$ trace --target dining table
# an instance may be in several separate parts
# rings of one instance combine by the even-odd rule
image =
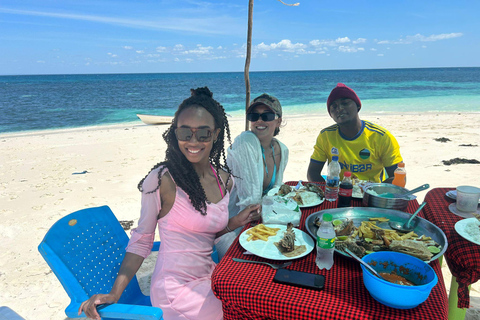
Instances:
[[[330,270],[320,269],[315,264],[316,252],[315,248],[308,254],[300,258],[294,259],[286,269],[325,275],[325,286],[322,290],[310,289],[278,283],[273,281],[276,270],[266,265],[249,263],[237,263],[231,258],[237,258],[274,263],[278,262],[250,254],[246,254],[237,237],[212,274],[212,289],[217,298],[221,300],[225,319],[363,319],[436,319],[448,319],[448,300],[440,264],[438,259],[429,263],[438,276],[438,282],[433,288],[427,300],[412,309],[399,309],[386,306],[372,298],[363,283],[362,269],[357,261],[338,253],[334,253],[334,265]],[[319,205],[301,208],[301,216],[299,229],[307,233],[305,223],[308,216],[319,211],[337,208],[338,201],[324,201]],[[405,211],[411,214],[420,206],[417,200],[410,200]],[[363,207],[362,199],[353,198],[351,207]],[[298,181],[290,181],[285,183],[294,187]],[[248,224],[242,230],[246,230],[252,225]],[[418,215],[423,217],[423,209]]]
[[[444,187],[431,189],[425,196],[425,201],[427,204],[424,209],[425,218],[440,228],[446,235],[448,242],[448,247],[444,255],[446,261],[449,269],[452,274],[452,282],[450,296],[458,299],[456,307],[461,309],[468,308],[470,303],[469,290],[469,286],[480,279],[480,245],[467,240],[458,233],[455,228],[455,224],[466,218],[455,214],[448,208],[455,200],[447,196],[447,192],[455,190],[455,188],[450,188]],[[450,308],[452,303],[456,299],[450,299]],[[456,289],[456,292],[451,292]]]

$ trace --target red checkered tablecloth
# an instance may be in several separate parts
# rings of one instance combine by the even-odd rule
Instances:
[[[455,231],[455,223],[463,219],[463,218],[451,213],[448,206],[455,201],[446,196],[446,193],[451,190],[455,190],[455,188],[436,188],[429,191],[425,197],[427,204],[424,208],[425,218],[441,228],[447,237],[448,247],[444,255],[452,275],[456,277],[458,285],[458,308],[468,308],[470,300],[468,286],[476,282],[480,279],[480,246],[466,240]]]
[[[435,261],[430,264],[438,275],[438,283],[433,289],[428,299],[420,305],[412,309],[403,310],[391,308],[383,305],[372,298],[363,284],[362,271],[357,261],[335,254],[334,259],[334,266],[329,270],[319,270],[315,263],[315,250],[306,256],[295,260],[287,269],[321,274],[326,277],[325,288],[319,291],[279,284],[273,282],[275,270],[266,265],[238,263],[233,261],[232,257],[261,261],[277,262],[255,256],[242,254],[245,250],[240,246],[237,238],[216,268],[212,276],[212,288],[214,293],[223,302],[224,319],[331,319],[436,319],[447,319],[448,309],[447,295],[439,262]],[[303,208],[300,229],[305,230],[305,220],[311,214],[320,210],[336,208],[338,203],[325,201],[321,205],[310,208]],[[406,212],[413,213],[419,206],[417,201],[411,201]],[[352,206],[362,206],[361,200],[352,200]],[[296,182],[289,182],[290,185],[296,185]]]

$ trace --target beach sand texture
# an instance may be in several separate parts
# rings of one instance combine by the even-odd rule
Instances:
[[[136,226],[140,210],[140,193],[137,189],[137,184],[148,172],[151,167],[164,158],[165,144],[161,136],[167,126],[146,126],[139,121],[131,124],[64,130],[6,134],[0,135],[0,232],[2,239],[0,246],[0,305],[8,306],[27,319],[66,319],[64,311],[70,300],[61,285],[39,253],[37,247],[47,231],[57,220],[71,212],[89,207],[109,205],[119,220],[133,220]],[[407,188],[413,188],[428,182],[431,187],[455,187],[462,184],[480,186],[480,164],[461,164],[446,166],[441,161],[455,158],[480,159],[480,113],[462,113],[448,114],[424,113],[420,114],[399,114],[393,115],[361,114],[362,119],[368,120],[384,127],[396,137],[400,145],[407,172]],[[285,123],[278,138],[290,148],[290,158],[285,174],[285,180],[306,180],[306,173],[313,146],[319,130],[334,123],[328,116],[328,114],[284,116]],[[471,289],[471,307],[467,319],[478,319],[480,304],[480,285],[476,282]],[[244,129],[243,118],[229,118],[233,138]],[[154,263],[150,258],[140,277],[141,284],[148,282],[148,273]],[[449,286],[450,275],[444,262],[443,273]],[[423,201],[426,191],[417,194],[419,202]],[[441,137],[450,139],[445,143],[434,140]]]

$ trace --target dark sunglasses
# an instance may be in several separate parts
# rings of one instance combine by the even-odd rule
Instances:
[[[247,116],[247,120],[251,121],[252,122],[258,121],[260,117],[263,120],[261,121],[268,122],[272,121],[276,118],[276,114],[272,112],[266,112],[261,114],[259,113],[248,113]]]
[[[189,128],[181,127],[175,129],[175,134],[177,138],[177,140],[182,141],[190,141],[193,136],[194,134],[195,136],[197,141],[200,142],[208,142],[212,140],[214,130],[206,128]]]

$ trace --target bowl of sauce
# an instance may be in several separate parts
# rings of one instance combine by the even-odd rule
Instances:
[[[381,279],[374,275],[362,265],[363,275],[363,282],[372,297],[379,302],[390,307],[400,309],[408,309],[413,308],[424,302],[428,297],[432,289],[438,282],[438,278],[434,270],[428,264],[421,260],[412,256],[401,253],[389,251],[382,251],[368,254],[361,259],[371,266],[387,280]],[[398,299],[401,295],[402,299]]]

